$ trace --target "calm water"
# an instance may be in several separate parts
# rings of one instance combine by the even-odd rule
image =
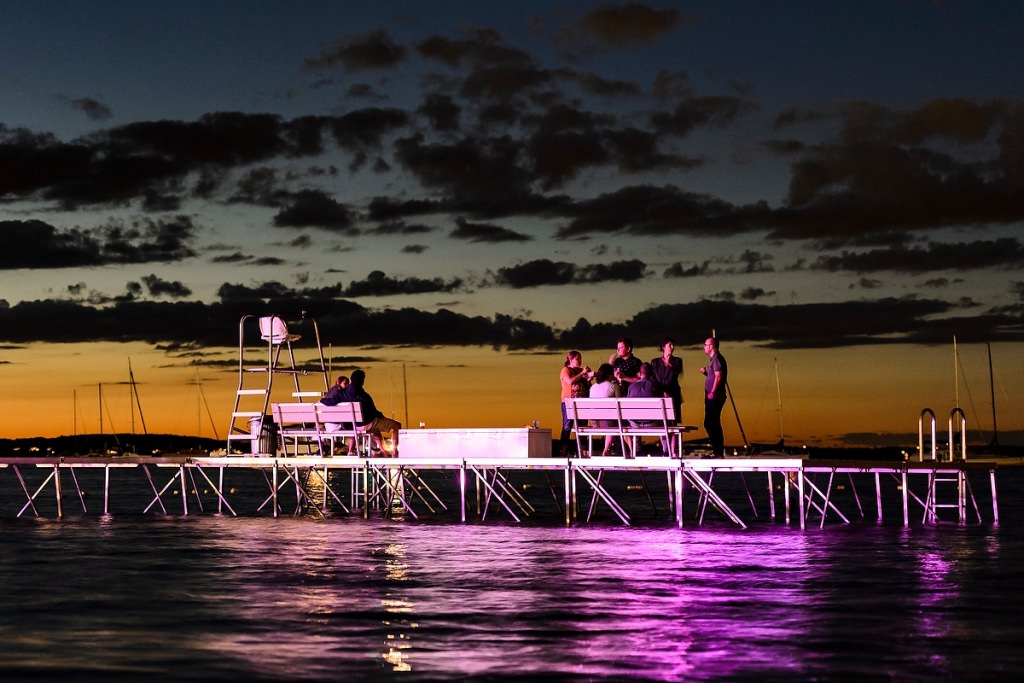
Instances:
[[[889,526],[867,521],[804,531],[762,521],[746,532],[719,523],[703,528],[532,525],[303,518],[74,514],[62,520],[0,518],[0,670],[5,680],[150,681],[257,680],[687,680],[992,680],[1024,671],[1021,583],[1024,578],[1024,516],[1021,512],[1023,472],[1000,472],[1001,525]]]

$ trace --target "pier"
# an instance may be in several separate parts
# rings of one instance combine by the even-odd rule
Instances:
[[[999,524],[995,463],[979,461],[834,461],[785,456],[724,458],[620,457],[567,458],[498,456],[470,452],[447,452],[428,457],[373,457],[310,455],[15,457],[0,458],[0,494],[15,518],[102,514],[187,515],[199,514],[400,517],[410,521],[429,519],[580,524],[595,523],[700,525],[724,523],[742,529],[765,522],[803,528],[863,520],[896,524]],[[247,496],[236,495],[236,488],[244,480]]]

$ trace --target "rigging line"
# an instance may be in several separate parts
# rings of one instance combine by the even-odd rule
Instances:
[[[211,410],[199,379],[198,372],[196,377],[200,398],[206,409],[208,417],[216,441],[220,439]]]
[[[130,357],[128,359],[129,375],[131,390],[134,396],[135,404],[138,408],[140,420],[143,429],[143,433],[148,435],[148,432],[143,412],[135,378],[133,372]],[[133,434],[134,432],[134,422],[133,424]]]
[[[999,396],[1002,400],[1003,407],[1010,403],[1010,398],[1005,385],[1001,377],[997,374],[993,375],[994,381],[998,388],[999,392]],[[1009,434],[1013,434],[1024,435],[1024,429],[1019,428],[1015,429],[1005,430],[1005,422],[1004,424],[1004,435]]]
[[[110,427],[111,433],[117,445],[120,446],[120,441],[115,427],[112,418],[108,402],[101,392],[101,419],[103,410],[106,409],[107,417],[107,421]]]
[[[763,391],[759,401],[757,410],[754,416],[753,424],[755,428],[761,428],[761,416],[764,411],[764,405],[767,399],[768,394],[771,388],[772,374],[770,371],[768,377],[764,385]]]
[[[968,432],[974,432],[976,438],[984,438],[984,434],[977,417],[981,414],[978,410],[969,386],[968,380],[961,361],[958,349],[955,354],[955,360],[958,372],[963,381],[964,388],[976,428],[972,429],[968,429]],[[960,407],[958,399],[956,407]],[[959,398],[959,390],[957,394]]]

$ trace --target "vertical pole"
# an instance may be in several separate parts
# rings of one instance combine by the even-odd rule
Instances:
[[[958,516],[960,524],[966,524],[966,488],[967,490],[966,473],[963,469],[958,472]]]
[[[999,525],[999,517],[995,473],[995,469],[989,469],[990,487],[992,502],[994,524]]]
[[[109,498],[110,476],[110,469],[109,465],[104,465],[104,515],[109,514]]]
[[[59,466],[59,464],[54,466],[55,487],[58,519],[63,517],[62,500],[62,491]]]
[[[770,513],[770,518],[773,522],[776,518],[776,512],[774,491],[773,484],[773,474],[771,470],[768,470],[767,475],[768,490]]]
[[[223,465],[217,469],[219,469],[218,482],[218,489],[221,495],[218,498],[218,513],[221,513],[223,508],[223,498],[226,494],[224,487],[224,467]]]
[[[683,491],[684,483],[683,479],[682,460],[675,472],[675,503],[677,524],[678,528],[682,528],[684,524],[683,499]]]
[[[187,481],[185,477],[185,465],[181,464],[179,467],[179,475],[181,487],[183,510],[183,515],[188,516],[188,492]]]
[[[883,519],[882,501],[880,479],[880,473],[875,470],[874,475],[876,494],[876,502],[877,518],[880,523]]]
[[[564,477],[565,522],[568,527],[571,523],[571,491],[572,465],[571,460],[567,459],[565,464]]]
[[[784,494],[785,516],[785,521],[786,525],[791,524],[791,499],[792,473],[784,471],[782,473],[784,477]]]
[[[276,457],[273,462],[272,473],[272,495],[273,517],[278,518],[278,462]]]
[[[464,459],[460,464],[459,475],[460,507],[461,511],[461,520],[464,524],[466,521],[466,464]]]
[[[909,526],[908,492],[908,476],[905,468],[902,472],[902,490],[903,512],[903,518],[904,526]]]
[[[805,530],[805,497],[804,474],[802,466],[797,472],[798,480],[798,491],[799,501],[798,510],[800,517],[800,529]]]

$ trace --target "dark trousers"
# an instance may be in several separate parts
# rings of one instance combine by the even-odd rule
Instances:
[[[724,436],[721,421],[721,415],[725,402],[725,395],[711,399],[705,398],[705,407],[704,428],[708,435],[713,454],[721,457],[724,453]]]

